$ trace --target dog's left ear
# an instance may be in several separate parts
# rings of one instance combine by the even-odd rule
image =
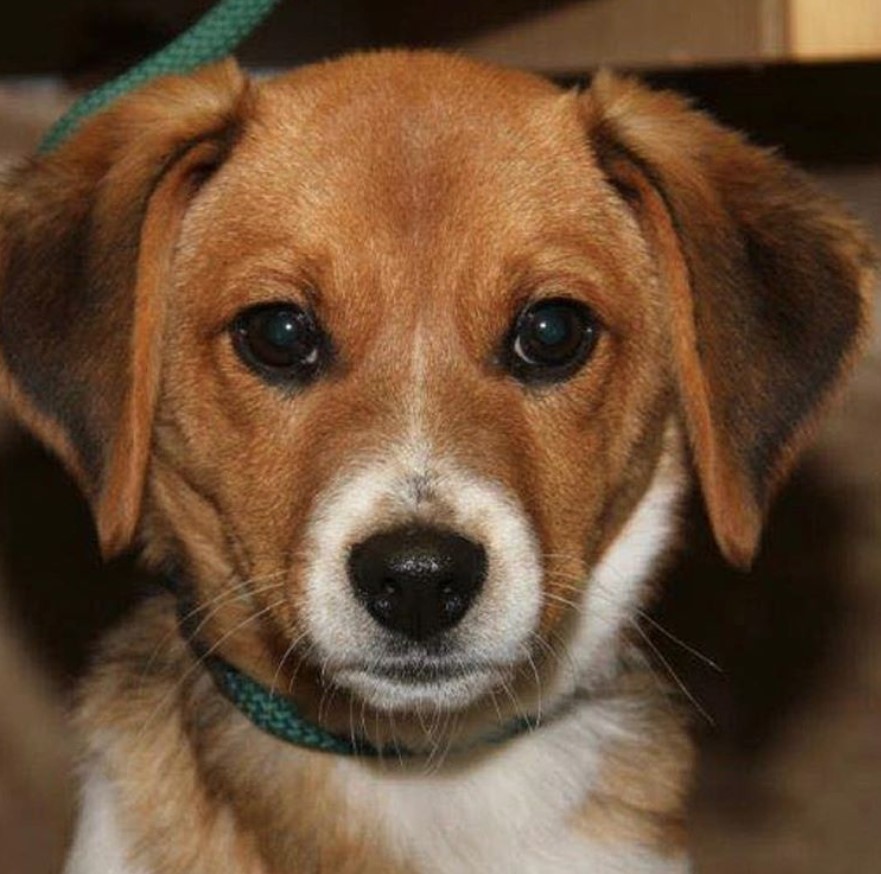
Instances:
[[[247,91],[246,80],[231,61],[190,76],[161,79],[130,95],[92,119],[54,153],[39,157],[13,175],[0,192],[0,388],[26,426],[61,458],[90,501],[105,556],[127,547],[137,526],[151,440],[153,411],[158,385],[159,344],[171,264],[181,220],[197,189],[223,160],[238,132]]]
[[[633,211],[654,255],[668,299],[672,362],[695,465],[717,542],[731,562],[747,566],[754,556],[769,498],[792,465],[819,413],[848,370],[867,324],[873,253],[860,228],[792,166],[695,111],[678,95],[650,91],[636,82],[600,74],[580,103],[595,159]]]

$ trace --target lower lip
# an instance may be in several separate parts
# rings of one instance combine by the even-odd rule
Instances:
[[[429,686],[466,679],[477,674],[483,674],[488,672],[486,668],[475,668],[468,669],[459,668],[447,671],[440,670],[435,672],[427,671],[388,671],[378,670],[372,671],[365,669],[356,669],[356,672],[390,682],[406,685],[425,685]]]
[[[466,706],[495,686],[500,672],[482,668],[471,671],[425,678],[414,677],[410,675],[381,673],[359,669],[339,671],[335,679],[337,684],[352,690],[382,706],[379,702],[385,695],[398,699],[398,705],[447,702],[453,706]]]
[[[477,667],[470,669],[464,669],[458,668],[454,670],[433,672],[425,671],[420,672],[371,670],[364,668],[356,668],[344,669],[338,672],[338,676],[342,676],[387,683],[401,686],[430,688],[470,681],[476,678],[482,678],[497,672],[484,667]]]

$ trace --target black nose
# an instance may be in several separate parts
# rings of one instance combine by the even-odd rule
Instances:
[[[426,527],[406,527],[374,535],[353,548],[349,560],[349,575],[357,595],[378,623],[413,640],[424,640],[452,627],[462,619],[482,585],[486,572],[486,554],[483,547],[452,532]]]

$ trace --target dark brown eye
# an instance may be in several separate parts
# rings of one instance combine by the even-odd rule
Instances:
[[[248,309],[237,316],[231,327],[234,348],[241,359],[260,375],[273,381],[301,383],[310,381],[326,362],[329,346],[327,338],[310,312],[295,304],[262,304]]]
[[[560,297],[531,303],[517,317],[508,338],[507,365],[512,374],[523,381],[557,381],[570,377],[587,361],[596,345],[600,331],[599,322],[588,307],[579,302]]]

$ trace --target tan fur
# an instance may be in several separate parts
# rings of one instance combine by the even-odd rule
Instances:
[[[389,53],[354,57],[248,85],[231,64],[153,84],[89,122],[69,144],[21,171],[4,197],[0,337],[2,387],[22,420],[65,461],[92,502],[105,553],[121,550],[136,534],[152,567],[181,571],[198,614],[198,637],[260,682],[288,690],[308,717],[345,734],[357,707],[369,740],[399,739],[418,748],[462,743],[540,702],[539,680],[551,684],[561,670],[552,648],[578,620],[576,600],[646,495],[662,460],[669,423],[683,423],[719,544],[735,562],[751,559],[770,494],[789,469],[811,423],[849,365],[863,328],[869,255],[860,231],[786,166],[671,98],[605,76],[585,95],[568,94],[535,77],[434,54]],[[446,459],[515,496],[537,539],[543,574],[538,648],[508,676],[510,699],[481,701],[460,717],[427,730],[421,713],[388,714],[327,683],[302,634],[310,520],[340,474],[421,440]],[[118,790],[125,834],[151,874],[235,870],[252,873],[418,871],[418,863],[372,840],[371,811],[341,809],[334,760],[308,753],[285,758],[225,703],[176,633],[169,603],[149,605],[110,645],[83,695],[80,728]],[[606,750],[607,765],[572,812],[572,833],[677,859],[684,849],[682,808],[690,756],[679,725],[642,673],[610,659],[611,685],[646,708],[631,734]],[[292,301],[312,308],[335,342],[336,356],[328,373],[306,390],[287,393],[262,382],[236,358],[227,328],[242,309],[267,301]],[[604,327],[589,364],[561,386],[527,389],[501,371],[498,351],[518,311],[530,300],[564,294],[590,306]],[[427,490],[425,517],[443,524],[454,508]],[[810,346],[822,349],[822,367],[799,363]],[[398,522],[394,509],[379,506],[369,522]]]
[[[576,826],[598,841],[651,847],[663,855],[672,857],[687,851],[687,832],[685,820],[685,805],[690,784],[694,755],[681,714],[667,706],[655,680],[644,674],[636,674],[623,683],[634,697],[649,703],[640,717],[646,731],[629,742],[622,742],[607,752],[606,761],[593,797],[576,818]]]

